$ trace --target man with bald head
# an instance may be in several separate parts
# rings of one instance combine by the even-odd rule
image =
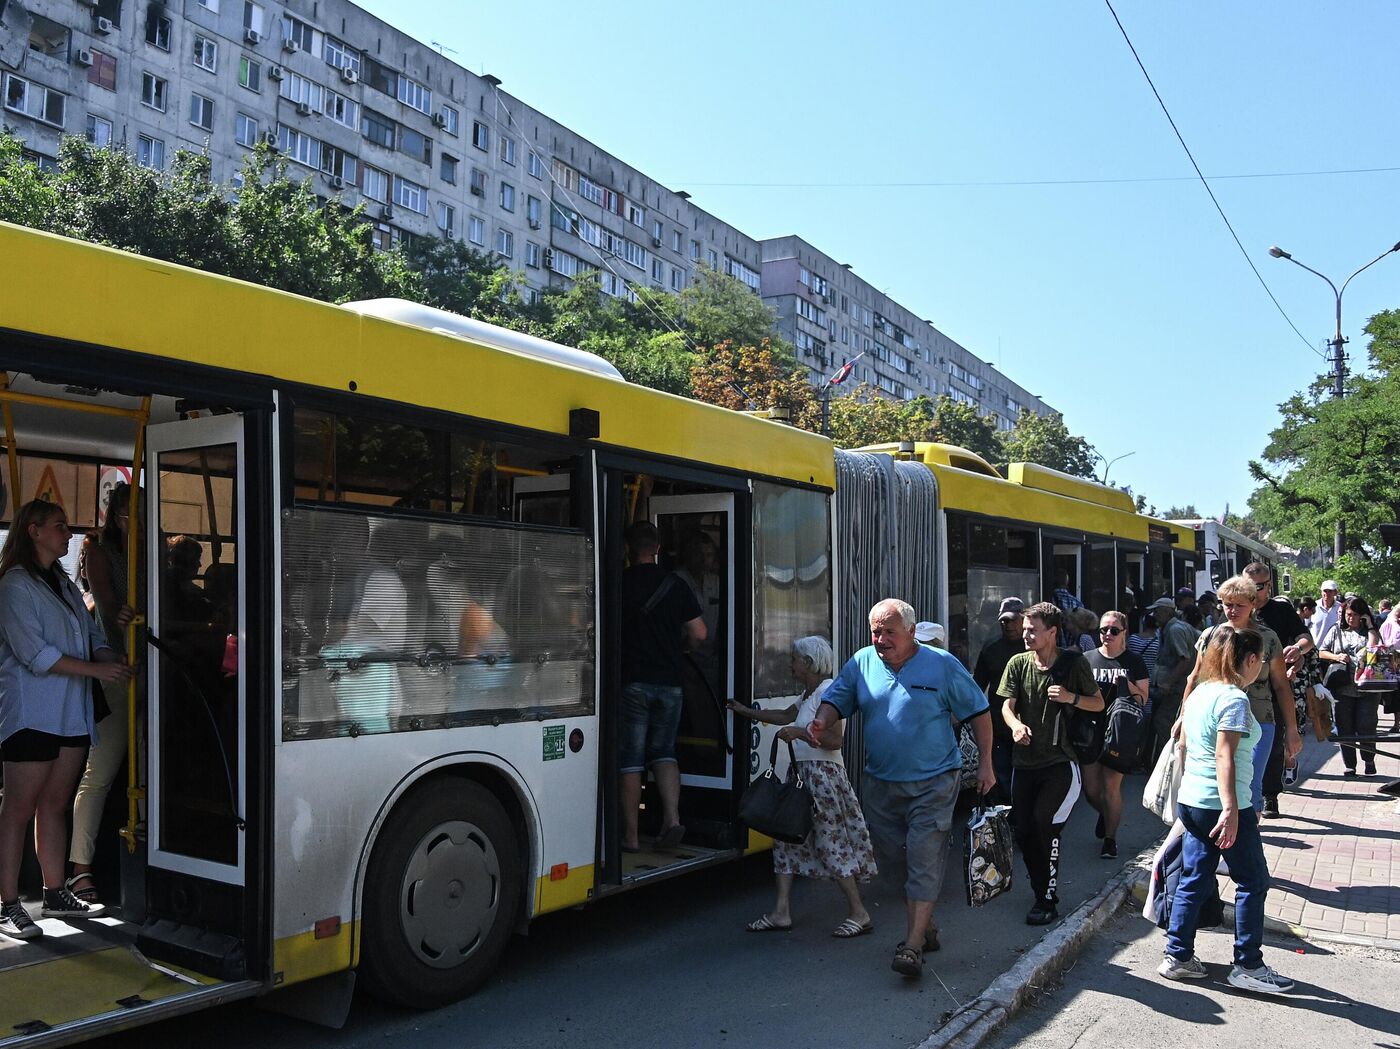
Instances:
[[[959,660],[946,651],[922,645],[913,637],[917,617],[912,606],[894,598],[876,603],[869,616],[872,643],[849,659],[826,694],[807,730],[809,739],[817,747],[840,745],[831,730],[843,719],[861,710],[866,751],[861,804],[883,867],[905,865],[906,936],[896,949],[891,968],[907,977],[921,977],[924,951],[940,948],[933,911],[941,886],[961,773],[961,755],[954,723],[969,722],[979,749],[978,790],[985,795],[995,784],[991,758],[992,735],[988,701]]]

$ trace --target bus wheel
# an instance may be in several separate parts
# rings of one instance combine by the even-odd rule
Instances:
[[[366,885],[363,913],[361,976],[374,996],[413,1008],[432,1008],[466,997],[493,971],[509,939],[521,900],[521,871],[515,831],[500,802],[479,783],[443,778],[426,785],[392,813],[373,852]]]

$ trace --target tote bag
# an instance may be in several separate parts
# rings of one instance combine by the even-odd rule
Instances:
[[[750,785],[740,800],[739,817],[749,827],[777,840],[791,844],[800,844],[808,837],[813,825],[813,797],[809,788],[804,784],[791,742],[787,743],[790,761],[788,781],[780,780],[774,771],[779,740],[775,734],[771,747],[769,768]]]

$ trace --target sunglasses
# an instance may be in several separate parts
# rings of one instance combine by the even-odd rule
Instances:
[[[1101,627],[1098,634],[1102,635],[1117,636],[1123,632],[1123,628],[1113,627]]]
[[[1269,588],[1270,584],[1268,583],[1256,583],[1256,591],[1263,591]]]

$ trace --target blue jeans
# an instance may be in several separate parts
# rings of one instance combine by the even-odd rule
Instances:
[[[1222,852],[1210,836],[1222,811],[1178,804],[1178,816],[1185,828],[1183,843],[1183,870],[1172,903],[1166,953],[1179,962],[1193,957],[1197,922],[1209,881],[1214,879]],[[1260,838],[1257,813],[1253,808],[1239,812],[1237,837],[1231,847],[1222,851],[1237,887],[1235,902],[1236,932],[1233,963],[1243,969],[1254,970],[1263,965],[1262,948],[1266,897],[1269,883],[1269,874]]]
[[[619,738],[620,773],[640,773],[647,767],[664,762],[676,763],[675,745],[683,707],[683,691],[681,687],[632,682],[624,686]]]
[[[1252,806],[1256,815],[1263,809],[1263,782],[1271,752],[1274,737],[1278,726],[1273,722],[1260,724],[1262,734],[1253,752],[1253,773],[1251,788]]]

